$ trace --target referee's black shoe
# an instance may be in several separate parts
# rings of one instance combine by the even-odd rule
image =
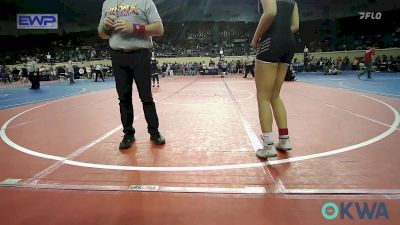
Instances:
[[[160,134],[154,134],[150,136],[150,140],[154,142],[157,145],[164,145],[166,142],[164,137]]]
[[[120,142],[119,149],[126,149],[130,148],[135,140],[135,138],[133,134],[125,134],[122,141]]]

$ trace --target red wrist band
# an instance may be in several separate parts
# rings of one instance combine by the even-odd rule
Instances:
[[[145,25],[137,24],[133,24],[133,33],[141,35],[145,35]]]

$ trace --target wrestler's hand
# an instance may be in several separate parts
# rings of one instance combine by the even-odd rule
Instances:
[[[112,30],[110,29],[114,28],[115,20],[116,17],[112,15],[107,15],[104,19],[104,28],[108,30]]]
[[[117,21],[114,25],[114,27],[115,31],[119,32],[128,33],[132,33],[133,31],[133,23],[131,21],[127,20],[122,20],[124,21]]]
[[[258,48],[257,47],[259,43],[260,39],[256,38],[253,38],[251,45],[254,50]]]

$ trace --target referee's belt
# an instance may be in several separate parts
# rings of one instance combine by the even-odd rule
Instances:
[[[131,53],[144,51],[148,51],[150,49],[144,48],[135,48],[133,49],[111,49],[114,51],[120,53]]]

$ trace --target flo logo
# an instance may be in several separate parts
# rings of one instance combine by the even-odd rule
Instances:
[[[360,19],[363,19],[368,20],[366,19],[380,20],[382,17],[382,13],[380,12],[359,12],[360,16]]]
[[[364,203],[352,202],[345,203],[341,202],[339,206],[337,204],[331,202],[325,203],[322,208],[322,215],[325,219],[330,220],[336,219],[338,216],[342,220],[348,219],[351,220],[357,219],[362,220],[373,220],[384,219],[389,220],[389,215],[386,206],[383,202]]]

